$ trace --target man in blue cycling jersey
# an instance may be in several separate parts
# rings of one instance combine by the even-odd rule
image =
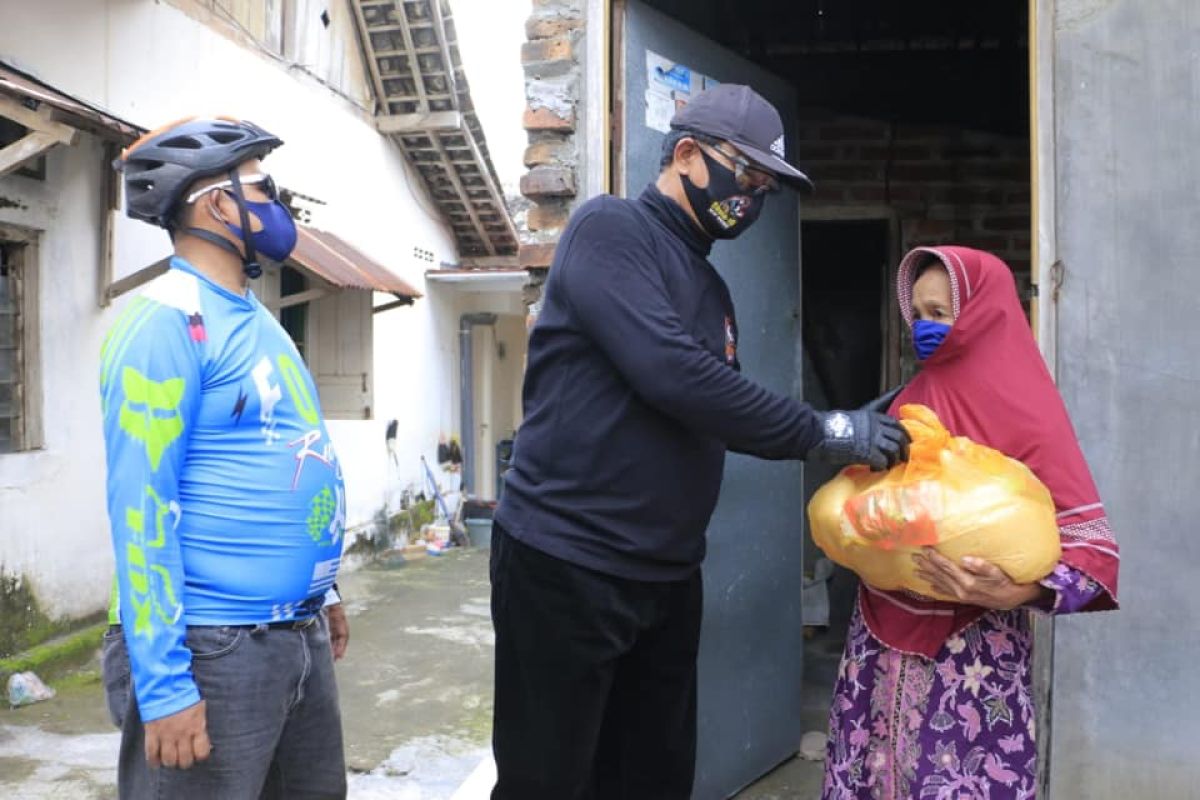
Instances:
[[[259,256],[284,261],[296,243],[296,227],[259,160],[283,142],[250,122],[191,118],[148,134],[126,150],[114,166],[123,172],[128,215],[167,229],[176,249],[167,272],[147,285],[116,321],[102,349],[100,379],[107,457],[107,495],[117,574],[105,661],[111,708],[122,727],[119,785],[122,798],[336,798],[346,794],[343,742],[333,662],[344,651],[349,632],[334,587],[343,541],[345,499],[341,471],[326,429],[312,378],[287,334],[246,285],[261,272]],[[126,647],[133,692],[122,704],[123,653]]]

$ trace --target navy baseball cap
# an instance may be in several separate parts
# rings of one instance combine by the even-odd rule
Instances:
[[[795,188],[812,185],[811,179],[785,160],[785,140],[783,124],[779,113],[768,101],[748,86],[735,84],[720,84],[695,96],[683,107],[676,112],[670,123],[672,129],[690,132],[728,141],[736,146],[755,164],[778,175],[781,181]]]

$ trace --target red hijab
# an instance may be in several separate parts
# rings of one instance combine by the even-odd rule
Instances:
[[[924,363],[920,373],[893,402],[892,413],[905,403],[921,403],[933,409],[951,432],[990,446],[1026,464],[1048,488],[1057,507],[1064,564],[1086,574],[1105,589],[1086,610],[1115,609],[1119,553],[1096,488],[1062,400],[1045,365],[1019,300],[1012,274],[1005,263],[991,254],[958,246],[916,248],[902,260],[898,273],[898,296],[902,315],[911,328],[913,289],[917,267],[932,255],[948,270],[956,322],[942,345]],[[934,658],[946,640],[988,612],[979,607],[933,601],[905,592],[885,592],[862,584],[859,598],[864,620],[874,636],[893,649]]]

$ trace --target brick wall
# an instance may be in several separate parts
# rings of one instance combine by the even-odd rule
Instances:
[[[864,212],[875,210],[899,220],[901,253],[919,244],[954,243],[986,250],[1003,258],[1016,273],[1021,290],[1027,291],[1030,265],[1030,169],[1028,140],[1022,137],[1008,137],[944,127],[891,123],[867,119],[841,117],[820,111],[803,110],[801,116],[798,141],[794,149],[796,161],[816,183],[816,192],[803,200],[806,218],[835,217],[849,209]]]
[[[526,82],[526,107],[522,121],[530,139],[523,160],[528,170],[520,182],[521,194],[533,202],[521,231],[520,264],[534,273],[536,283],[550,265],[555,244],[565,225],[578,193],[578,149],[586,144],[577,137],[577,115],[583,80],[581,51],[583,47],[584,0],[533,0],[533,11],[526,24],[527,40],[523,46],[521,56]]]

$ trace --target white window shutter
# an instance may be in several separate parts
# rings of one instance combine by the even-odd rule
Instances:
[[[369,291],[343,290],[312,302],[311,309],[312,316],[311,329],[312,340],[310,364],[317,386],[324,415],[331,419],[370,419],[373,414],[373,317],[371,309],[372,295]]]

